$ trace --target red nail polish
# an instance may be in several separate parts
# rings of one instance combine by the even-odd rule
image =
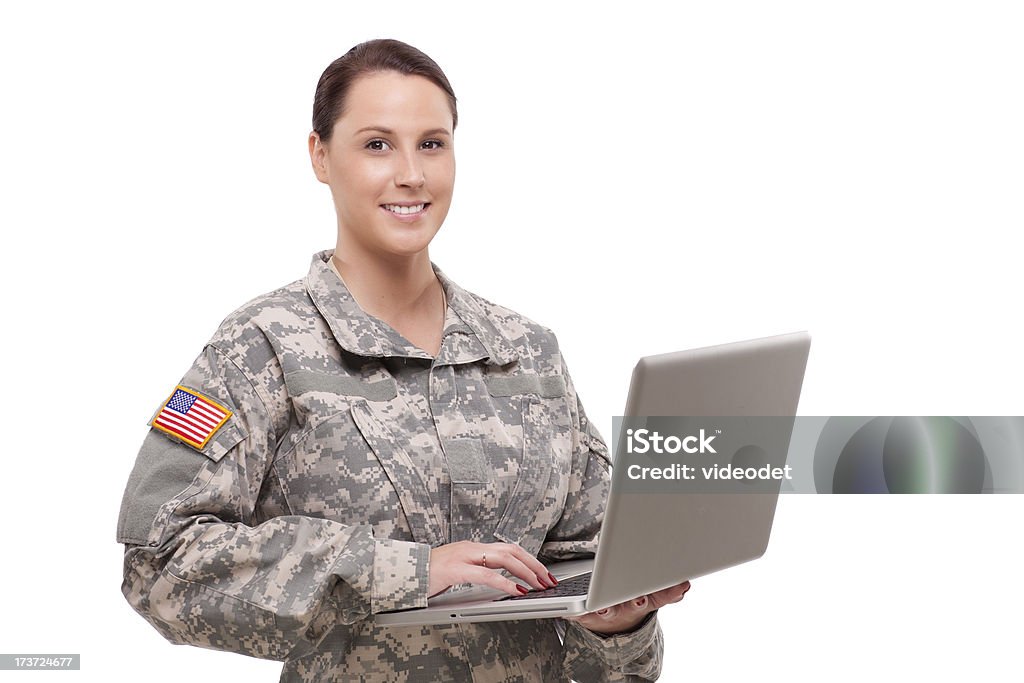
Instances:
[[[529,589],[524,586],[520,584],[516,584],[516,588],[520,593],[525,594],[529,592]]]
[[[550,572],[548,572],[548,576],[552,583],[556,586],[558,585],[558,581],[557,580]]]

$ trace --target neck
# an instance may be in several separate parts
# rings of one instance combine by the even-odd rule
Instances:
[[[398,320],[414,317],[439,305],[439,283],[430,263],[429,255],[426,249],[413,255],[390,258],[375,257],[341,244],[340,239],[333,257],[334,265],[340,273],[347,287],[361,308],[368,313],[386,321]]]

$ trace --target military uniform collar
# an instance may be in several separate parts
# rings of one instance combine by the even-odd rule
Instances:
[[[329,249],[314,254],[305,282],[306,288],[316,307],[324,317],[338,342],[345,350],[358,355],[383,357],[398,356],[432,359],[429,354],[413,345],[387,324],[362,310],[344,283],[331,268],[330,260],[335,250]],[[445,320],[444,337],[459,332],[471,333],[480,345],[476,354],[464,345],[458,345],[454,350],[447,348],[447,340],[443,338],[439,359],[454,363],[485,358],[489,364],[503,365],[518,359],[518,355],[513,344],[496,326],[475,296],[460,287],[431,262],[431,266],[445,290],[449,309]]]

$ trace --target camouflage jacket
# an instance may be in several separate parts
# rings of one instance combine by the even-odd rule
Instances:
[[[362,311],[331,266],[329,250],[314,255],[308,276],[244,304],[224,320],[169,399],[157,407],[126,487],[116,537],[125,546],[123,592],[129,603],[168,640],[283,661],[282,681],[642,681],[659,677],[664,639],[655,613],[632,633],[604,637],[559,618],[410,628],[376,625],[375,612],[425,606],[430,548],[459,540],[516,542],[545,562],[593,555],[609,486],[610,457],[600,435],[586,418],[551,330],[460,288],[434,266],[449,300],[441,347],[436,360],[381,321]],[[207,412],[192,428],[167,421],[168,403],[182,411],[191,401]]]

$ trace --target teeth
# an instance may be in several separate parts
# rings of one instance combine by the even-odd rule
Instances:
[[[386,204],[384,207],[385,209],[398,214],[408,214],[417,213],[423,210],[426,204],[422,203],[411,206],[403,206]]]

